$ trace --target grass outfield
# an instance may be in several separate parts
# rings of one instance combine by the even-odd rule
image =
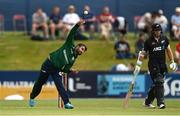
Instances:
[[[134,99],[130,101],[130,104],[128,109],[123,109],[122,106],[122,99],[73,99],[71,100],[75,107],[76,108],[72,110],[58,109],[57,106],[57,101],[53,100],[50,100],[38,101],[36,107],[32,108],[28,106],[27,101],[0,101],[0,115],[4,116],[11,115],[15,116],[24,115],[29,116],[50,115],[48,116],[63,115],[75,116],[84,115],[82,116],[94,115],[98,116],[99,115],[164,115],[162,116],[169,115],[180,115],[180,104],[179,99],[168,99],[166,100],[167,108],[165,109],[148,109],[142,106],[143,99]]]

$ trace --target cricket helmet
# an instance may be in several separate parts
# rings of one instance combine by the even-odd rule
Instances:
[[[162,28],[160,24],[154,23],[156,24],[153,24],[151,28],[152,28],[152,31],[162,31]]]

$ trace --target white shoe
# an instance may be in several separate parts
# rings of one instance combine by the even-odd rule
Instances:
[[[166,108],[164,104],[161,104],[159,107],[159,109],[165,109]]]
[[[65,109],[73,109],[75,107],[69,102],[64,105]]]
[[[152,104],[145,104],[145,102],[143,103],[144,107],[145,107],[153,109],[156,107]]]

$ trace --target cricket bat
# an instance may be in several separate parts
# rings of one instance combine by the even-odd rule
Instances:
[[[138,74],[134,74],[136,75],[133,75],[133,78],[130,84],[128,91],[124,100],[123,106],[124,108],[128,108],[128,102],[132,95],[132,94],[134,87],[136,78]]]

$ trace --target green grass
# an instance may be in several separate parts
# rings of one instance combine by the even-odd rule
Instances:
[[[39,41],[31,41],[29,36],[26,36],[21,33],[17,33],[7,32],[3,35],[4,36],[0,35],[0,70],[39,70],[43,61],[44,60],[45,60],[49,53],[61,46],[64,41],[63,40],[49,41],[37,42]],[[108,70],[115,64],[122,63],[127,64],[131,62],[136,62],[136,59],[124,60],[119,60],[115,59],[114,54],[115,56],[115,52],[113,48],[114,44],[114,41],[106,42],[108,41],[98,40],[96,37],[96,40],[81,41],[77,41],[76,43],[81,42],[85,43],[88,47],[88,52],[78,58],[76,64],[75,62],[74,68],[76,68],[80,70]],[[131,33],[127,35],[128,40],[131,46],[131,52],[134,52],[134,44],[136,39],[134,35],[134,34]],[[147,70],[147,60],[144,61],[142,69]],[[174,51],[176,42],[171,42],[171,45]]]
[[[28,106],[28,102],[26,101],[0,101],[0,115],[4,116],[9,115],[17,116],[22,115],[30,116],[49,115],[49,116],[60,115],[80,116],[81,115],[85,116],[92,115],[142,115],[172,115],[179,115],[180,113],[180,104],[179,99],[168,99],[166,100],[167,108],[162,110],[162,109],[155,108],[157,109],[148,109],[142,106],[143,99],[133,99],[130,101],[129,108],[126,109],[122,108],[122,99],[73,99],[71,100],[75,107],[76,108],[72,110],[58,109],[57,106],[57,101],[53,100],[51,100],[37,101],[37,105],[36,106],[32,108]]]

